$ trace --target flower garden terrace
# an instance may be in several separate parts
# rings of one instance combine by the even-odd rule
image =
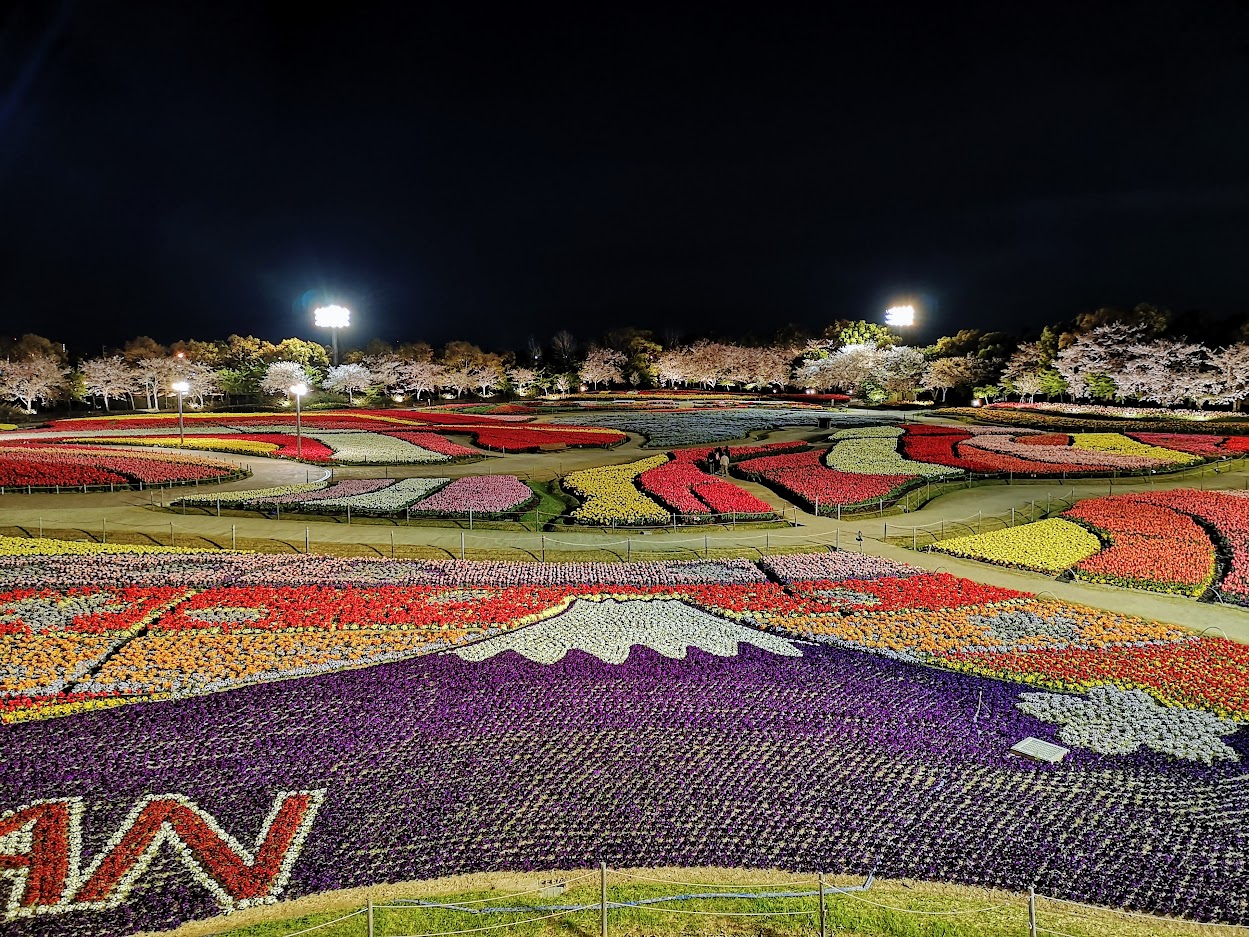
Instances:
[[[22,876],[4,878],[8,933],[102,935],[156,929],[268,901],[350,887],[481,870],[686,865],[780,868],[976,883],[1201,920],[1249,922],[1240,813],[1249,781],[1249,660],[1245,645],[852,553],[795,554],[758,561],[580,564],[343,561],[323,557],[177,553],[65,555],[52,544],[41,553],[0,559],[4,724],[0,729],[0,845]],[[1070,750],[1055,764],[1020,759],[1009,749],[1030,736]]]

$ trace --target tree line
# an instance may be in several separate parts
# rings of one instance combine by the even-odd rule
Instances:
[[[1006,332],[966,329],[923,347],[906,344],[901,335],[879,324],[839,319],[816,337],[790,334],[768,343],[735,343],[704,339],[682,344],[669,337],[666,346],[650,331],[622,327],[584,344],[566,330],[544,343],[531,339],[523,352],[486,350],[465,341],[451,341],[438,350],[423,341],[394,345],[376,340],[346,352],[340,365],[331,364],[326,346],[295,337],[276,342],[234,334],[221,341],[185,340],[165,346],[144,335],[71,363],[63,345],[33,333],[3,343],[0,367],[0,396],[28,412],[63,401],[80,401],[99,408],[159,409],[176,404],[176,383],[192,406],[272,402],[302,383],[332,400],[421,401],[440,394],[449,397],[529,396],[611,388],[700,388],[766,392],[786,389],[846,392],[872,403],[907,400],[925,392],[938,401],[969,396],[1152,402],[1164,405],[1241,405],[1249,392],[1249,324],[1217,346],[1176,334],[1177,323],[1167,311],[1144,305],[1129,309],[1102,308],[1029,339]]]

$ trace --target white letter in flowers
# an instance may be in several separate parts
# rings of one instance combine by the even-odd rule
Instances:
[[[1160,706],[1151,696],[1140,690],[1123,690],[1113,686],[1100,686],[1090,690],[1085,698],[1071,695],[1044,693],[1023,693],[1016,704],[1018,709],[1043,721],[1062,726],[1058,735],[1066,745],[1083,747],[1105,754],[1129,754],[1143,746],[1174,757],[1211,764],[1214,760],[1239,760],[1239,755],[1221,739],[1240,728],[1235,721],[1220,718],[1208,711]]]
[[[533,661],[546,664],[556,663],[571,649],[583,650],[608,663],[624,664],[633,646],[644,645],[669,658],[684,658],[690,645],[722,657],[736,656],[742,642],[782,656],[801,656],[801,651],[786,639],[722,619],[674,599],[606,599],[597,601],[578,599],[563,613],[511,633],[458,649],[454,653],[467,660],[480,661],[511,649]]]
[[[113,908],[121,903],[167,842],[191,872],[192,876],[215,896],[223,912],[273,901],[283,889],[325,794],[323,790],[280,792],[250,851],[223,829],[213,817],[188,798],[175,794],[151,795],[140,799],[97,858],[82,871],[82,798],[37,801],[0,816],[0,881],[9,878],[9,892],[4,908],[4,919],[64,911]]]

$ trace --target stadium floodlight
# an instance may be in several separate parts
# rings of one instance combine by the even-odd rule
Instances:
[[[178,381],[171,384],[171,389],[175,391],[178,395],[178,406],[179,428],[180,448],[184,446],[185,439],[184,430],[183,403],[185,394],[189,392],[190,386],[187,381]]]
[[[903,305],[893,306],[885,310],[885,321],[887,325],[897,327],[908,327],[914,325],[915,317],[915,307],[909,304]]]
[[[309,389],[307,385],[301,382],[291,386],[288,391],[295,397],[296,405],[297,452],[297,458],[302,459],[301,405],[301,400],[302,396],[308,393]]]
[[[318,327],[331,329],[333,350],[333,363],[336,367],[339,362],[337,331],[350,325],[350,310],[340,305],[329,305],[316,308],[314,312],[314,324]]]

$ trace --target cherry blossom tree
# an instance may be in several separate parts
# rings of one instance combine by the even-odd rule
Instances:
[[[939,358],[929,363],[923,375],[921,386],[928,390],[940,390],[942,403],[946,400],[949,389],[973,386],[976,382],[984,379],[990,366],[984,361],[971,354],[965,356]]]
[[[475,375],[471,368],[449,368],[444,370],[440,378],[440,386],[455,392],[457,398],[461,397],[465,390],[471,390],[475,385]]]
[[[354,393],[366,393],[376,382],[375,376],[367,366],[357,363],[353,363],[331,367],[328,371],[323,385],[326,389],[348,395],[350,404],[354,404]]]
[[[280,361],[272,363],[268,366],[260,383],[260,390],[265,393],[277,395],[282,394],[289,399],[291,387],[301,383],[309,384],[305,368],[302,364],[292,361]]]
[[[623,379],[622,366],[628,361],[624,354],[613,349],[597,347],[591,349],[581,367],[579,373],[580,378],[585,382],[590,384],[597,390],[599,383],[620,383]]]
[[[48,354],[34,354],[21,359],[4,363],[0,371],[0,396],[22,403],[27,413],[33,413],[35,402],[46,404],[56,399],[66,385],[66,376],[70,373],[68,368],[63,367],[59,359]]]
[[[1240,411],[1242,403],[1249,395],[1249,344],[1242,342],[1219,348],[1209,353],[1210,382],[1209,391],[1212,400],[1233,405],[1235,411]]]
[[[555,386],[558,392],[562,395],[567,395],[571,389],[572,383],[568,374],[561,374],[556,377]]]
[[[490,396],[495,388],[499,386],[502,380],[502,374],[499,368],[487,365],[482,367],[470,369],[473,385],[479,389],[479,395],[483,397]]]
[[[928,364],[919,348],[907,346],[895,346],[883,352],[879,366],[874,370],[873,374],[885,388],[902,399],[910,399],[923,379]]]
[[[661,386],[665,385],[675,387],[678,382],[685,384],[688,380],[686,354],[682,349],[668,349],[658,354],[654,367],[654,372],[656,379]]]
[[[535,385],[539,376],[537,371],[531,368],[523,367],[513,367],[507,371],[507,377],[518,396],[527,396],[529,389]]]
[[[137,387],[137,376],[120,355],[110,357],[100,357],[83,361],[78,369],[83,379],[83,387],[89,395],[101,397],[105,410],[109,410],[109,399],[123,399]]]
[[[179,359],[165,356],[140,358],[136,371],[140,389],[144,391],[149,409],[160,409],[160,397],[166,395],[172,383],[180,379],[178,368]]]

